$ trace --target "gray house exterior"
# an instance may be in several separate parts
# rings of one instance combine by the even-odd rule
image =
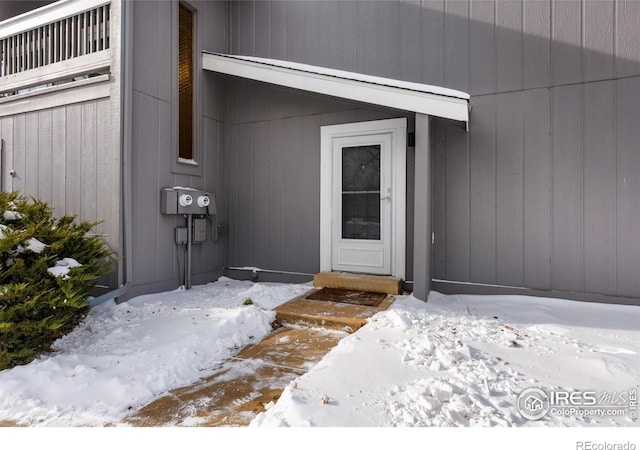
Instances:
[[[98,229],[121,258],[105,289],[122,298],[179,287],[183,280],[184,246],[175,243],[175,229],[186,226],[183,216],[161,214],[161,189],[177,185],[202,190],[215,198],[216,214],[205,222],[210,239],[192,247],[193,284],[215,280],[222,275],[266,281],[306,281],[326,267],[326,212],[323,137],[347,125],[403,119],[406,126],[403,168],[403,209],[392,211],[394,263],[409,290],[425,300],[430,289],[448,293],[513,293],[640,305],[640,5],[639,1],[312,1],[91,1],[91,9],[109,7],[109,47],[100,49],[101,31],[97,31],[95,65],[81,73],[91,76],[64,90],[54,84],[44,91],[20,90],[29,76],[0,73],[0,137],[3,143],[2,187],[49,200],[57,211],[104,222]],[[238,65],[257,57],[258,63],[289,68],[304,64],[301,76],[315,81],[328,68],[352,74],[356,91],[368,85],[357,78],[364,73],[402,90],[404,81],[469,93],[466,120],[332,94],[294,88],[256,79],[250,74],[207,69],[206,54],[234,57]],[[180,95],[178,75],[180,4],[194,16],[193,120],[193,158],[180,158],[178,122]],[[66,0],[14,17],[26,3],[4,1],[0,7],[2,51],[44,12],[67,5],[71,16],[86,7],[87,2]],[[105,8],[84,22],[99,30]],[[434,87],[434,98],[453,98]],[[35,25],[47,35],[57,26]],[[67,19],[53,15],[55,24]]]

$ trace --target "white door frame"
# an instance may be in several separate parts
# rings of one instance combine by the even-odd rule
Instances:
[[[324,272],[332,271],[333,190],[333,142],[334,138],[390,133],[391,137],[391,163],[392,185],[391,200],[392,209],[391,249],[391,275],[403,279],[405,278],[406,262],[405,258],[406,246],[406,140],[407,118],[392,119],[325,126],[321,127],[321,179],[320,202],[320,270]]]

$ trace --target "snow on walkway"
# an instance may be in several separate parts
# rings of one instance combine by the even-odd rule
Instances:
[[[389,310],[375,315],[371,324],[344,339],[312,370],[289,385],[276,405],[255,419],[251,425],[276,426],[443,426],[639,425],[628,413],[619,417],[601,417],[547,416],[537,422],[524,419],[516,408],[518,394],[530,386],[547,389],[590,390],[602,393],[627,395],[640,387],[640,307],[596,304],[529,297],[446,296],[433,292],[426,304],[411,297],[399,297]]]

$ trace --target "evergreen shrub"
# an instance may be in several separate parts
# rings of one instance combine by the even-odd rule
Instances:
[[[50,351],[54,341],[72,330],[83,320],[90,308],[89,298],[91,289],[99,278],[107,272],[113,260],[111,252],[99,236],[87,234],[98,223],[77,222],[74,216],[65,216],[59,219],[53,218],[53,210],[47,203],[34,198],[26,198],[16,193],[0,192],[0,370],[28,363],[44,352]]]

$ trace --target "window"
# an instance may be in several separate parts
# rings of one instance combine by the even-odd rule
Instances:
[[[193,11],[183,4],[179,3],[178,44],[178,155],[181,161],[191,161],[195,160],[194,149],[195,144],[194,133],[194,80],[195,76],[194,69],[194,29],[195,15]]]

